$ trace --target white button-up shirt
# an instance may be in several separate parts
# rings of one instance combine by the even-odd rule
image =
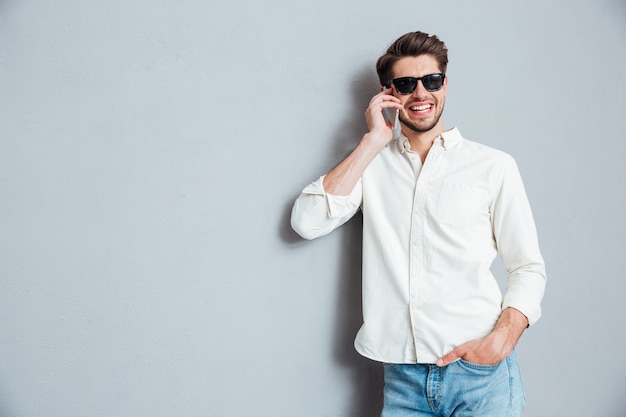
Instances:
[[[392,141],[372,161],[349,196],[334,196],[325,192],[322,177],[305,188],[296,201],[292,213],[292,227],[304,238],[311,239],[324,235],[346,222],[361,208],[363,215],[363,324],[356,337],[355,346],[360,354],[374,360],[390,363],[432,363],[462,343],[485,336],[490,332],[503,309],[511,306],[526,315],[531,325],[540,318],[540,304],[545,288],[545,267],[539,248],[533,217],[516,163],[508,154],[463,138],[457,129],[451,129],[436,139],[423,165],[405,137]],[[493,261],[499,252],[507,273],[507,285],[504,297],[490,269]]]

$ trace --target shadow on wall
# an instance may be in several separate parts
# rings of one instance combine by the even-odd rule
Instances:
[[[383,375],[381,365],[362,357],[355,351],[353,343],[355,336],[362,322],[361,284],[362,234],[362,217],[359,213],[342,227],[343,238],[337,282],[339,287],[336,303],[336,317],[334,333],[334,357],[337,365],[348,369],[352,377],[353,393],[347,410],[342,410],[340,415],[352,417],[379,417],[382,407]],[[351,84],[352,100],[351,111],[346,115],[344,123],[339,127],[333,139],[334,149],[332,153],[333,160],[328,165],[333,166],[346,156],[356,145],[367,128],[364,118],[364,113],[373,95],[377,94],[380,87],[374,70],[369,66],[356,74]],[[307,243],[290,228],[290,217],[293,201],[288,201],[285,206],[279,233],[283,241],[290,245],[303,245]]]

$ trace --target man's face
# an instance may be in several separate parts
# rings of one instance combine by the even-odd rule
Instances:
[[[413,131],[422,133],[436,130],[437,134],[443,132],[443,122],[440,118],[444,108],[448,80],[446,76],[443,87],[439,90],[434,92],[430,92],[425,89],[421,80],[418,83],[417,87],[413,93],[405,95],[399,94],[394,86],[393,89],[393,95],[399,98],[404,108],[400,111],[399,116],[400,121],[409,129]],[[394,78],[407,77],[422,77],[426,75],[441,72],[437,60],[431,55],[422,55],[415,57],[406,57],[402,58],[395,63],[392,70]]]

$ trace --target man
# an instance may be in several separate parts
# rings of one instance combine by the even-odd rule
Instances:
[[[448,85],[445,74],[448,60],[446,46],[436,36],[416,32],[405,34],[394,42],[377,62],[377,71],[383,89],[370,102],[365,114],[368,130],[354,150],[335,168],[305,188],[296,201],[292,213],[292,227],[304,238],[311,239],[328,233],[347,221],[361,208],[363,215],[363,323],[354,344],[359,354],[384,363],[385,379],[383,417],[418,416],[489,417],[520,416],[525,402],[514,347],[525,328],[537,321],[541,313],[540,304],[545,288],[545,269],[538,245],[533,217],[516,164],[510,155],[463,138],[458,129],[445,130],[442,117]],[[497,253],[501,256],[507,272],[507,286],[504,297],[489,269]],[[392,125],[382,114],[384,108],[398,113],[402,135],[394,140]]]

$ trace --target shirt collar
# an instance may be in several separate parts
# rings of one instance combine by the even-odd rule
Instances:
[[[443,148],[448,149],[457,145],[463,139],[461,134],[458,128],[455,127],[443,132],[436,138],[434,143],[440,143]],[[403,135],[401,135],[396,142],[398,150],[403,153],[411,149],[409,141],[407,137]]]
[[[447,149],[456,146],[463,139],[461,134],[458,128],[455,127],[443,132],[440,136],[442,145]]]

